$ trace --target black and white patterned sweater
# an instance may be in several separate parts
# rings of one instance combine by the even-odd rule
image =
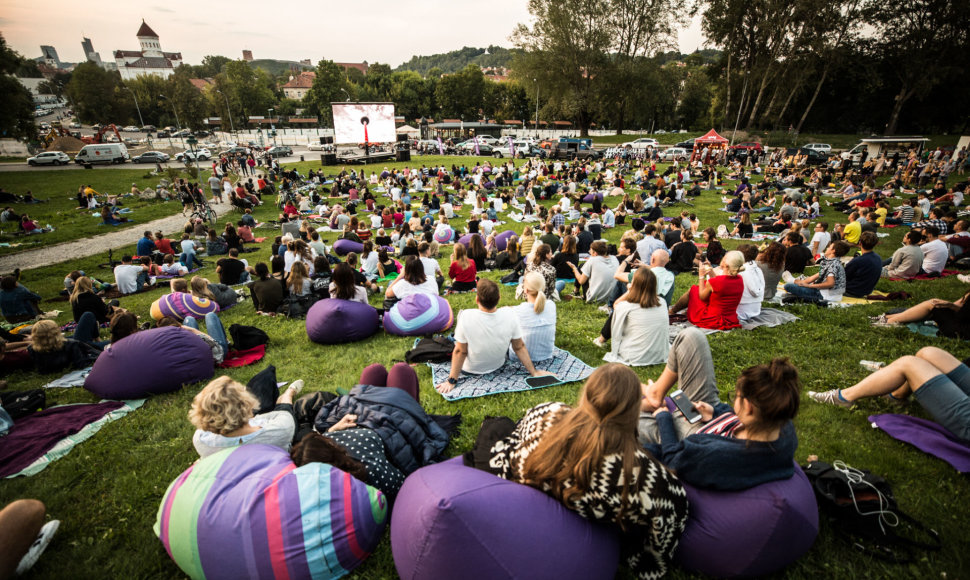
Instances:
[[[632,492],[628,499],[632,505],[617,523],[617,515],[621,507],[623,476],[619,453],[606,456],[601,467],[591,480],[590,489],[577,499],[565,505],[586,519],[601,522],[622,524],[622,553],[632,571],[641,579],[657,579],[665,574],[687,520],[688,506],[685,490],[675,476],[662,465],[645,452],[638,452],[639,465],[632,470],[635,478],[644,473],[640,487]],[[526,459],[536,448],[543,434],[570,410],[569,406],[558,402],[541,404],[529,410],[519,422],[511,435],[495,443],[491,450],[490,467],[492,472],[507,480],[522,482],[522,474]],[[570,486],[568,480],[563,488]]]

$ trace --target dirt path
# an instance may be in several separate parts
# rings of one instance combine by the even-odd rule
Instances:
[[[166,233],[180,231],[187,218],[179,213],[172,216],[137,225],[137,226],[80,240],[38,248],[0,257],[0,272],[10,272],[17,268],[24,270],[36,268],[58,263],[74,258],[85,257],[135,243],[144,231],[161,231]],[[211,204],[220,216],[229,209],[229,204]]]

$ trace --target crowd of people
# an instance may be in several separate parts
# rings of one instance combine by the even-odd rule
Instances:
[[[474,293],[474,307],[457,312],[450,372],[434,389],[448,394],[470,376],[491,373],[516,360],[531,377],[552,374],[534,365],[554,356],[561,303],[575,299],[594,305],[604,362],[587,379],[574,406],[556,401],[530,408],[518,422],[481,430],[467,464],[542,490],[587,519],[620,526],[630,541],[623,542],[624,558],[638,578],[655,578],[667,572],[690,510],[682,482],[709,489],[736,491],[792,477],[801,384],[798,371],[788,359],[778,358],[743,369],[727,402],[722,402],[706,330],[732,330],[760,316],[765,302],[798,302],[824,303],[869,296],[882,278],[935,277],[962,255],[970,228],[958,214],[966,182],[929,196],[906,197],[906,185],[923,174],[899,159],[884,169],[906,166],[899,187],[874,188],[869,178],[881,172],[844,170],[841,188],[828,190],[837,168],[800,168],[797,160],[755,183],[751,164],[734,163],[727,176],[703,161],[660,168],[649,158],[574,163],[537,161],[394,169],[368,175],[351,169],[330,177],[275,168],[272,177],[256,173],[252,157],[220,160],[209,184],[214,202],[228,195],[243,213],[219,232],[198,219],[189,219],[178,242],[147,230],[115,269],[113,285],[75,271],[64,279],[76,327],[70,338],[50,319],[34,323],[27,340],[2,330],[4,370],[35,368],[52,373],[89,366],[103,351],[146,326],[107,294],[129,295],[158,287],[158,280],[171,278],[170,291],[219,305],[202,319],[157,317],[154,326],[176,326],[206,342],[216,366],[231,350],[218,312],[249,297],[253,313],[301,318],[317,300],[380,301],[379,316],[408,296]],[[259,443],[287,449],[297,465],[326,461],[395,498],[407,474],[441,457],[450,435],[421,408],[417,373],[401,363],[391,368],[368,366],[349,396],[331,399],[308,414],[297,403],[305,384],[298,380],[276,397],[256,392],[225,376],[214,379],[195,396],[188,418],[196,429],[192,442],[200,458],[239,445]],[[845,407],[871,396],[915,397],[941,425],[963,441],[970,441],[970,370],[944,350],[929,347],[894,362],[850,388],[808,394],[814,401]],[[725,201],[726,219],[737,226],[703,227],[696,214],[670,207],[711,193],[724,176],[739,181]],[[39,296],[8,275],[0,281],[0,311],[9,323],[28,321],[40,315]],[[966,295],[955,302],[931,301],[876,321],[882,324],[948,318],[963,338]],[[254,210],[278,193],[278,231],[267,258],[250,261],[242,257],[256,240]],[[909,227],[902,246],[884,261],[876,252],[881,229],[894,220]],[[664,399],[676,386],[688,397],[699,421],[671,412]],[[516,287],[517,306],[500,307],[504,290],[489,270]],[[190,206],[206,202],[199,184],[178,183]],[[502,224],[514,212],[526,221],[520,234],[502,237]],[[327,236],[360,244],[361,250],[337,257]],[[631,367],[664,365],[657,379],[643,383]],[[213,266],[218,282],[191,273],[196,266]],[[848,225],[829,228],[837,211],[847,212]],[[447,268],[437,261],[454,241]],[[249,178],[232,186],[231,170]],[[670,343],[670,325],[685,325]],[[725,239],[739,240],[734,250],[723,247]],[[108,324],[110,336],[102,340],[99,326]],[[415,441],[413,424],[425,435]]]

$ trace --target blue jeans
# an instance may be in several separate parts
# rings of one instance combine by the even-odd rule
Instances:
[[[92,312],[85,312],[79,319],[73,337],[77,341],[92,345],[101,349],[111,341],[98,341],[99,335],[99,325],[95,316]]]
[[[225,354],[228,355],[229,351],[229,343],[223,326],[218,316],[215,312],[210,312],[205,315],[206,332],[209,336],[222,346]],[[188,316],[183,320],[183,325],[194,329],[199,330],[198,323],[194,317]]]
[[[180,256],[180,263],[187,268],[191,270],[194,264],[198,264],[200,267],[204,265],[202,261],[198,258],[194,252],[183,252]]]
[[[820,302],[824,300],[821,293],[818,289],[799,286],[793,283],[789,283],[784,286],[786,292],[794,296],[807,300],[815,302]]]

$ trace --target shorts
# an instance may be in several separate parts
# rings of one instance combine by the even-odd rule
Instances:
[[[965,364],[961,364],[949,373],[938,375],[928,380],[914,392],[914,397],[933,417],[935,421],[941,425],[962,441],[970,443],[970,369]]]

